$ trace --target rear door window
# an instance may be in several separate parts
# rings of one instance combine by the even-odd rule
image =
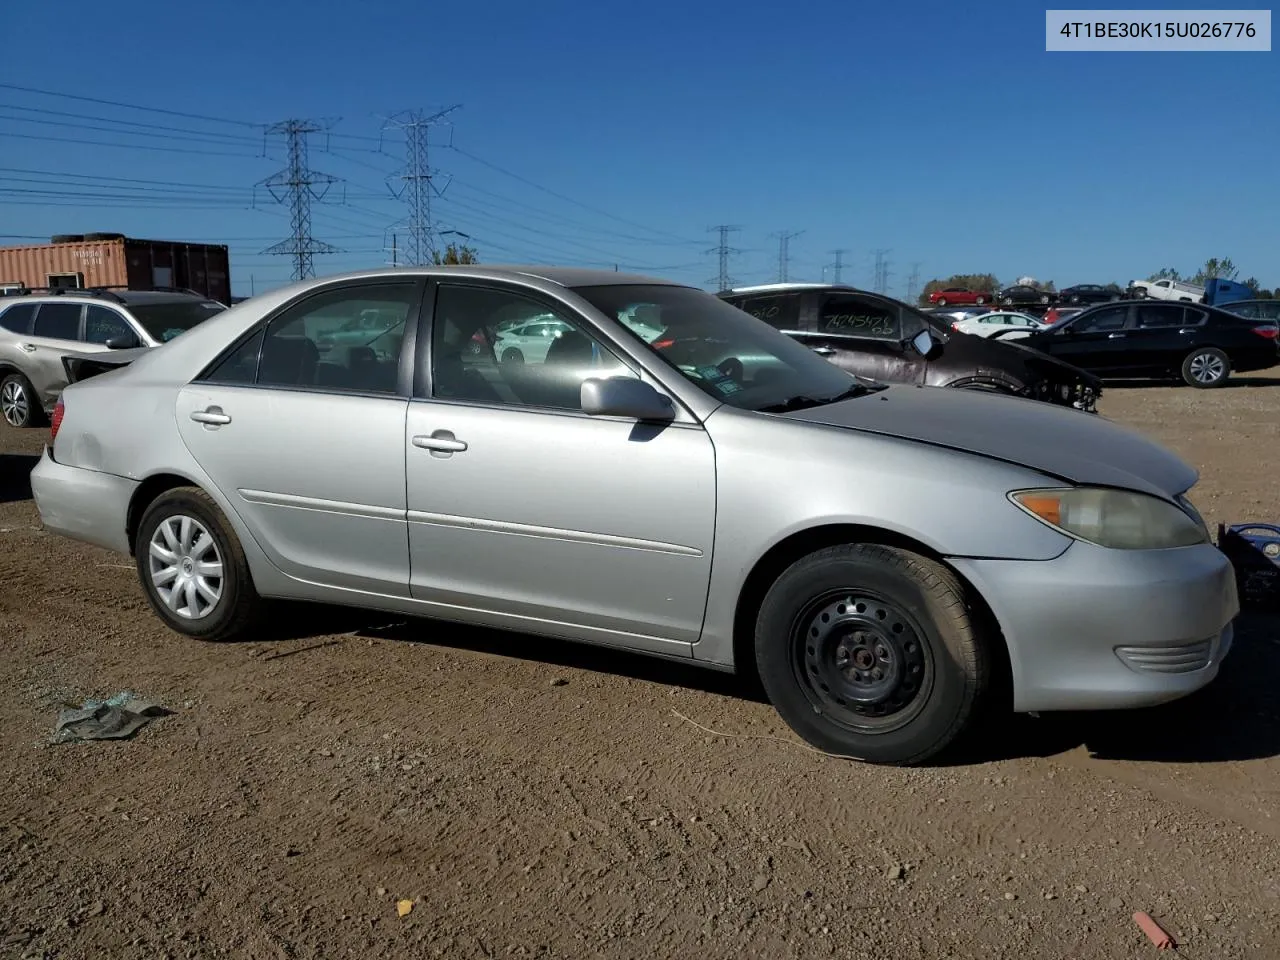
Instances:
[[[37,337],[70,341],[78,341],[80,334],[80,321],[83,308],[81,304],[73,303],[41,303],[36,313],[33,335]]]
[[[1178,327],[1183,325],[1184,309],[1179,306],[1154,304],[1140,304],[1135,307],[1138,328],[1143,329]]]
[[[767,296],[755,296],[732,302],[742,310],[780,330],[787,331],[799,331],[800,297],[794,294]]]

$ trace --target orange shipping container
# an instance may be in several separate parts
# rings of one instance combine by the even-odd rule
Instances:
[[[90,235],[82,240],[18,247],[0,247],[0,288],[24,287],[29,288],[58,287],[80,288],[103,287],[146,289],[157,287],[187,288],[225,304],[231,303],[228,246],[134,239],[118,235]]]

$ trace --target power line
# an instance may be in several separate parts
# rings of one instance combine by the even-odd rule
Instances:
[[[907,302],[914,303],[917,297],[919,288],[920,274],[919,269],[922,262],[913,262],[911,274],[909,276],[907,290]]]
[[[394,224],[393,228],[403,224],[406,230],[405,265],[421,265],[431,262],[437,252],[434,240],[431,213],[431,194],[444,195],[432,182],[436,172],[428,164],[429,136],[431,127],[445,122],[449,114],[461,107],[455,105],[430,115],[417,111],[410,111],[388,120],[384,129],[393,128],[403,130],[406,144],[406,165],[400,173],[388,178],[402,181],[399,191],[392,187],[393,195],[406,201],[409,211],[408,217]]]
[[[126,109],[142,110],[160,114],[248,127],[257,126],[251,122],[152,107],[146,107],[117,101],[51,91],[7,83],[0,83],[0,88],[41,95],[94,103]]]
[[[778,282],[786,282],[788,278],[788,268],[790,259],[789,250],[790,241],[802,235],[804,231],[794,231],[792,232],[782,232],[772,235],[777,237],[779,241],[778,266]]]
[[[288,162],[286,168],[260,182],[280,204],[287,200],[275,191],[284,187],[291,213],[292,236],[263,250],[265,254],[288,255],[294,258],[293,278],[300,281],[314,276],[313,257],[318,254],[331,254],[340,252],[337,247],[314,239],[311,235],[311,201],[323,199],[331,185],[340,182],[339,178],[312,170],[309,165],[308,135],[328,129],[326,124],[307,120],[289,120],[270,126],[266,133],[284,135],[287,144]]]
[[[717,292],[732,289],[733,281],[729,274],[729,258],[731,254],[741,253],[741,251],[728,245],[729,234],[740,231],[742,227],[731,225],[718,225],[707,229],[718,234],[719,240],[718,244],[706,252],[716,254],[718,258],[718,275],[715,281],[717,285]]]
[[[887,256],[890,251],[886,249],[878,249],[874,251],[875,257],[875,274],[873,288],[875,292],[885,295],[888,291],[890,271]]]
[[[841,283],[842,269],[844,265],[843,260],[843,256],[849,251],[845,249],[837,249],[832,252],[834,256],[834,262],[831,266],[833,279],[833,282],[837,284]]]
[[[670,237],[687,242],[687,238],[679,237],[666,231],[658,230],[621,217],[574,199],[519,175],[455,146],[449,145],[455,152],[487,167],[552,196],[600,215],[656,235]]]

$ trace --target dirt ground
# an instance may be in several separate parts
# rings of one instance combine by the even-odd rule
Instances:
[[[1197,696],[1156,711],[1011,719],[941,766],[903,772],[830,759],[799,746],[773,712],[728,676],[528,637],[308,609],[286,638],[205,646],[166,632],[149,610],[128,560],[42,533],[25,478],[48,432],[0,430],[0,956],[18,958],[187,957],[607,957],[1127,958],[1153,955],[1130,915],[1145,909],[1177,937],[1183,956],[1223,959],[1280,957],[1280,629],[1248,619],[1219,680]],[[1203,471],[1194,497],[1209,521],[1278,520],[1280,369],[1217,389],[1109,387],[1101,410],[1170,445]],[[128,689],[173,709],[127,742],[51,745],[58,705]]]

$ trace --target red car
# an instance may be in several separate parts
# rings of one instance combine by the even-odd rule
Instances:
[[[928,297],[929,302],[941,306],[952,304],[983,304],[992,301],[992,293],[985,291],[974,291],[957,287],[950,287],[930,293]]]

